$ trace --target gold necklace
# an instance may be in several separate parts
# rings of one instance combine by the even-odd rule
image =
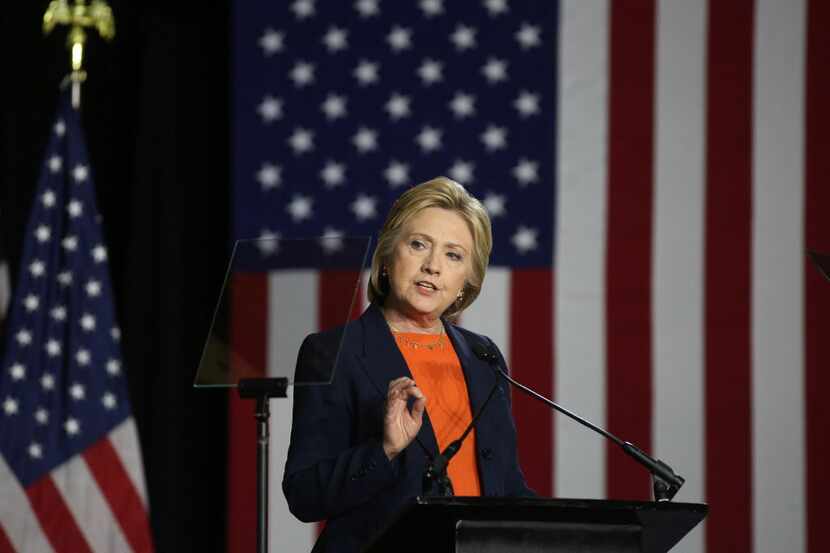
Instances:
[[[445,347],[444,330],[442,325],[438,338],[435,342],[423,343],[417,341],[405,335],[405,333],[387,321],[387,322],[395,337],[399,342],[414,350],[425,349],[432,351],[436,349],[443,350]],[[418,334],[435,335],[430,333],[420,333]]]

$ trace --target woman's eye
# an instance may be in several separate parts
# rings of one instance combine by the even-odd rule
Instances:
[[[463,257],[459,254],[455,252],[448,252],[448,254],[447,254],[449,258],[455,261],[461,261]]]
[[[411,240],[410,245],[413,249],[418,250],[424,249],[426,247],[425,243],[419,240]]]

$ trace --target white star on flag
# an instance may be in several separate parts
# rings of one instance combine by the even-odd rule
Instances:
[[[76,236],[72,235],[67,235],[61,242],[62,247],[69,252],[73,252],[77,250],[78,240]]]
[[[449,171],[450,177],[462,184],[470,184],[473,180],[474,163],[460,160],[456,160]]]
[[[91,355],[89,351],[85,349],[80,349],[76,352],[75,359],[79,366],[85,366],[89,364],[91,360]]]
[[[110,392],[106,392],[102,397],[102,403],[105,408],[109,410],[114,409],[117,405],[116,396]]]
[[[263,190],[268,190],[276,188],[281,184],[281,168],[279,165],[268,163],[263,163],[256,175],[257,180],[260,184]]]
[[[112,376],[116,376],[120,373],[121,369],[121,365],[119,361],[114,359],[110,359],[107,361],[106,368],[107,372]]]
[[[289,213],[295,223],[312,217],[312,211],[313,201],[311,197],[303,195],[295,195],[291,201],[287,205],[286,209]]]
[[[463,25],[458,25],[451,36],[451,40],[454,44],[457,50],[462,51],[473,48],[476,46],[475,37],[476,30],[474,28]]]
[[[53,338],[48,340],[45,346],[47,353],[50,357],[56,357],[60,355],[62,351],[61,343]]]
[[[435,60],[427,58],[422,63],[417,70],[418,76],[421,78],[423,85],[428,86],[443,80],[442,70],[443,68],[443,64]]]
[[[320,175],[325,184],[326,188],[333,188],[343,184],[345,180],[345,166],[344,164],[329,160],[321,172]]]
[[[42,277],[45,271],[45,266],[43,262],[39,260],[36,260],[30,264],[29,269],[30,274],[34,277]]]
[[[506,0],[485,0],[484,4],[490,15],[494,17],[505,13],[509,11]]]
[[[486,64],[482,68],[482,72],[490,84],[495,84],[507,80],[507,62],[493,58],[489,58]]]
[[[35,232],[35,236],[38,241],[42,243],[49,241],[51,237],[51,230],[48,226],[44,225],[39,225]]]
[[[7,396],[3,403],[3,408],[6,415],[12,415],[17,414],[18,410],[18,401],[14,398],[10,396]]]
[[[67,311],[65,307],[61,305],[58,305],[51,309],[50,315],[55,321],[60,322],[65,320],[67,315]]]
[[[347,30],[336,27],[331,27],[323,37],[322,41],[330,53],[335,53],[346,49],[348,45],[347,39],[348,35]]]
[[[450,108],[453,112],[456,118],[462,119],[474,115],[475,111],[475,105],[474,107],[475,97],[469,94],[462,92],[458,92],[454,97],[450,103]]]
[[[518,32],[516,32],[515,38],[520,44],[522,49],[526,50],[527,49],[539,46],[541,44],[540,35],[541,30],[539,27],[524,23]]]
[[[403,186],[409,180],[408,169],[408,165],[394,160],[389,164],[384,171],[384,176],[392,188]]]
[[[363,59],[358,64],[353,73],[359,84],[363,86],[374,84],[378,81],[379,63],[373,62]]]
[[[513,103],[515,108],[523,118],[540,113],[539,102],[539,95],[530,93],[530,92],[523,90]]]
[[[420,146],[423,152],[426,153],[437,150],[441,148],[441,130],[426,125],[417,136],[416,141]]]
[[[76,435],[80,433],[80,423],[77,419],[70,417],[65,421],[64,428],[67,434],[71,436]]]
[[[313,83],[315,79],[314,74],[315,67],[313,64],[302,61],[298,61],[290,71],[290,78],[296,87],[301,88],[309,85]]]
[[[360,153],[364,153],[375,150],[377,147],[377,132],[362,126],[353,137],[352,142]]]
[[[56,201],[56,197],[54,192],[50,190],[46,190],[41,197],[41,201],[45,208],[49,208],[53,207]]]
[[[108,256],[106,248],[102,244],[98,244],[92,249],[91,254],[96,264],[97,263],[101,263],[107,260]]]
[[[359,221],[365,221],[376,217],[377,213],[377,198],[360,193],[351,205],[351,209],[355,215],[356,219]]]
[[[85,399],[85,390],[83,386],[78,383],[74,383],[69,387],[69,391],[72,398],[77,401]]]
[[[36,410],[34,414],[34,417],[37,423],[41,425],[47,425],[49,418],[49,412],[45,409],[41,407]],[[47,374],[43,377],[51,376]],[[55,384],[52,382],[51,387]],[[46,386],[43,387],[46,388]]]
[[[53,173],[59,173],[62,168],[63,162],[61,157],[57,155],[52,155],[49,159],[47,163],[50,171]]]
[[[538,181],[538,163],[522,158],[512,171],[515,178],[518,180],[521,187],[525,187],[530,183]]]
[[[343,248],[344,233],[341,231],[330,227],[326,227],[323,234],[319,239],[319,243],[325,253],[330,255],[339,251]]]
[[[96,321],[94,316],[86,312],[81,318],[79,322],[81,326],[84,331],[90,332],[94,330],[96,326]]]
[[[24,298],[23,303],[26,310],[31,313],[38,309],[40,303],[38,297],[33,294],[29,294]]]
[[[312,17],[315,13],[315,8],[313,0],[295,0],[291,6],[291,9],[294,13],[296,18],[301,20]]]
[[[483,203],[485,208],[490,216],[491,217],[497,217],[505,215],[505,202],[506,200],[504,195],[497,194],[490,192],[485,197]]]
[[[40,379],[41,386],[46,390],[50,390],[54,389],[55,383],[54,376],[46,372]]]
[[[15,334],[16,340],[20,346],[26,346],[30,344],[32,340],[31,332],[25,329],[22,329]]]
[[[528,252],[537,248],[537,231],[533,229],[524,226],[520,226],[515,234],[512,236],[511,241],[517,250],[519,254],[525,254]]]
[[[398,26],[394,26],[386,38],[387,41],[394,52],[398,52],[412,48],[411,39],[411,31],[412,30]]]
[[[89,171],[87,166],[79,164],[80,165],[76,165],[72,172],[72,176],[74,180],[78,183],[80,183],[87,180]]]
[[[421,0],[419,6],[424,13],[425,17],[431,17],[439,15],[444,12],[443,4],[442,0]]]
[[[380,13],[378,6],[377,0],[359,0],[355,3],[354,7],[358,12],[361,17],[366,18],[376,16]]]
[[[28,448],[28,452],[31,458],[38,459],[42,458],[42,448],[40,444],[36,442],[32,442]]]
[[[279,249],[279,242],[281,237],[279,233],[275,233],[267,229],[261,230],[261,232],[256,242],[256,246],[264,257],[275,254]]]
[[[60,137],[64,136],[64,135],[66,131],[66,126],[64,121],[62,120],[58,120],[55,124],[53,128],[54,131],[56,135]]]
[[[406,117],[410,115],[410,101],[408,97],[394,92],[388,101],[385,106],[386,111],[388,112],[391,119],[396,120]]]
[[[507,143],[506,136],[507,130],[503,127],[498,127],[490,125],[481,136],[481,139],[484,143],[488,151],[493,151],[505,148]]]
[[[314,149],[313,140],[314,135],[312,131],[302,128],[296,128],[289,139],[289,144],[293,150],[295,155],[306,153]]]
[[[275,30],[271,28],[267,28],[259,40],[259,45],[267,57],[283,50],[284,46],[284,33]]]
[[[96,297],[100,295],[101,291],[101,283],[93,279],[90,279],[85,286],[85,290],[89,297]]]
[[[257,111],[260,115],[263,122],[268,124],[283,117],[282,106],[282,100],[278,98],[269,95],[264,97],[262,101],[258,106]]]
[[[56,278],[59,283],[60,284],[65,287],[71,285],[73,280],[72,273],[69,271],[64,271],[59,273]]]
[[[327,120],[335,120],[346,116],[347,112],[346,107],[346,97],[333,94],[329,94],[321,106],[321,110],[325,113]]]
[[[25,367],[20,363],[15,363],[10,367],[9,371],[11,376],[14,381],[18,381],[22,380],[25,376]]]
[[[80,217],[83,212],[83,206],[82,202],[76,199],[72,199],[67,205],[67,211],[69,214],[70,218],[76,218]]]

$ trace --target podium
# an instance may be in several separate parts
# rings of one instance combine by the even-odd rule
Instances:
[[[529,552],[572,553],[661,553],[669,550],[707,515],[708,505],[683,503],[530,498],[417,497],[378,535],[364,549],[365,553],[397,552],[466,553],[525,553]]]

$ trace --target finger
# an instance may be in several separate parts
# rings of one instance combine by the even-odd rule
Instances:
[[[391,396],[398,393],[408,387],[414,384],[414,382],[411,378],[405,377],[401,377],[390,382],[389,385],[387,395]]]
[[[413,420],[420,421],[423,415],[425,408],[426,401],[426,397],[422,394],[419,398],[414,401],[412,406],[411,413]]]

